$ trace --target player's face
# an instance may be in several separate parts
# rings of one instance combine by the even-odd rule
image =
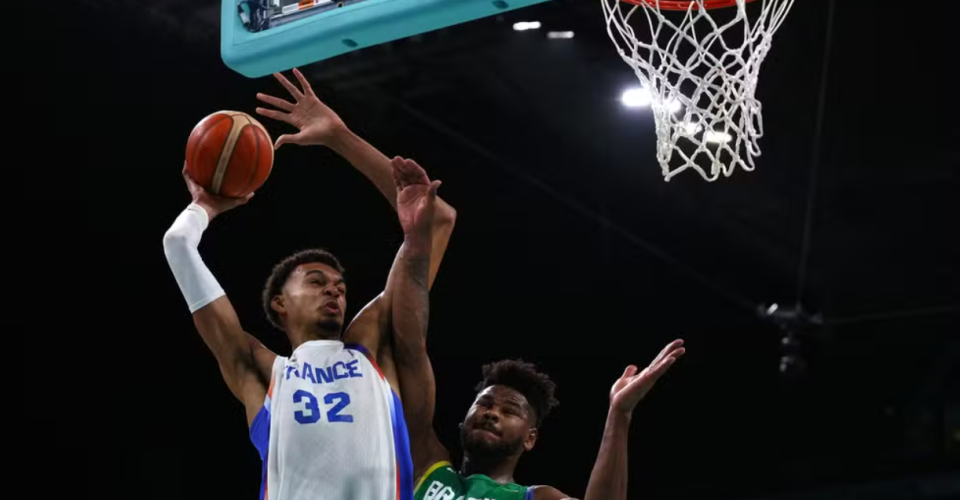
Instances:
[[[464,421],[461,425],[461,441],[464,451],[474,457],[483,457],[489,459],[501,458],[513,455],[523,450],[529,451],[533,447],[536,437],[535,420],[532,407],[521,393],[511,388],[499,385],[495,385],[485,389],[479,394],[468,412]]]
[[[315,324],[328,331],[342,329],[346,304],[346,286],[341,274],[328,265],[320,263],[310,263],[299,266],[291,275],[285,287],[284,293],[287,304],[287,313],[291,319],[301,324]]]

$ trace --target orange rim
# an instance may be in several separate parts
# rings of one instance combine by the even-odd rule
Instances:
[[[694,11],[699,9],[699,3],[693,0],[659,0],[659,10],[685,11],[689,9],[692,3]],[[717,9],[736,6],[738,0],[706,0],[703,2],[705,10]],[[658,3],[657,0],[621,0],[628,3],[640,5],[643,4],[652,7],[657,7]],[[745,0],[747,4],[757,0]]]

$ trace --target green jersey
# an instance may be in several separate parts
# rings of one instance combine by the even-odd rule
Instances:
[[[498,483],[486,475],[474,474],[468,477],[464,477],[455,470],[449,462],[443,461],[435,464],[427,470],[417,484],[414,493],[414,500],[533,500],[533,489],[512,483],[504,484]]]

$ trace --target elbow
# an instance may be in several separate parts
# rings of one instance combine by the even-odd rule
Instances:
[[[163,246],[166,252],[173,248],[186,244],[186,235],[182,234],[182,232],[177,231],[173,228],[169,228],[165,233],[163,237]]]
[[[181,231],[171,227],[163,236],[163,245],[164,253],[169,261],[173,256],[181,254],[183,250],[189,247],[190,243],[188,235]]]

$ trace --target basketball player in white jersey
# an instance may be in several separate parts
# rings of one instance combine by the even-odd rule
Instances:
[[[280,75],[276,76],[291,92],[297,103],[261,96],[289,113],[273,115],[291,123],[305,116],[311,119],[294,123],[301,131],[295,136],[282,136],[277,143],[320,144],[335,149],[376,184],[396,208],[405,239],[391,270],[383,293],[366,305],[343,332],[346,287],[338,260],[323,250],[310,250],[293,255],[276,266],[264,290],[264,308],[271,322],[285,332],[294,351],[289,357],[277,356],[244,330],[228,298],[199,255],[198,244],[211,219],[251,199],[224,199],[211,195],[183,174],[194,201],[180,214],[164,237],[165,255],[203,340],[215,355],[228,388],[244,405],[251,438],[263,461],[261,500],[385,500],[413,498],[412,465],[393,355],[392,330],[412,321],[425,325],[427,314],[426,290],[432,284],[453,227],[455,211],[435,195],[439,182],[431,182],[421,167],[409,160],[389,159],[347,129],[337,115],[319,101],[299,72],[294,72],[303,85],[302,93]],[[418,296],[406,292],[424,288]]]

